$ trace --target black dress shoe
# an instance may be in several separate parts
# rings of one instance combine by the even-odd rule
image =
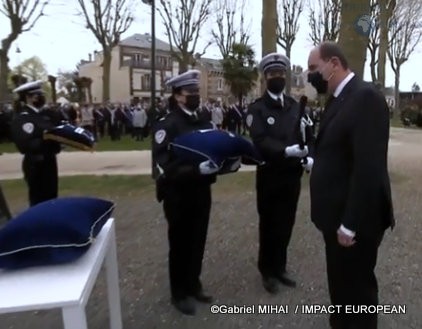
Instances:
[[[272,294],[277,294],[279,291],[279,283],[276,277],[264,277],[263,280],[263,285],[267,292],[271,293]]]
[[[194,295],[194,298],[198,301],[202,303],[212,303],[213,301],[213,297],[209,295],[205,295],[203,291],[199,292]]]
[[[187,298],[179,299],[175,299],[173,297],[171,301],[177,310],[186,315],[195,315],[196,311],[195,303],[193,298],[189,297],[185,297]]]
[[[296,285],[297,285],[295,281],[286,274],[288,273],[283,273],[279,275],[278,274],[277,279],[284,285],[290,287],[296,287]]]

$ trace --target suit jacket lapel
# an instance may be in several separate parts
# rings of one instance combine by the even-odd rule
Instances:
[[[325,130],[328,125],[338,113],[340,111],[342,103],[353,90],[355,90],[358,85],[360,81],[355,75],[347,84],[339,95],[332,100],[328,106],[324,111],[323,120],[322,118],[321,122],[316,142],[318,142],[322,137]]]

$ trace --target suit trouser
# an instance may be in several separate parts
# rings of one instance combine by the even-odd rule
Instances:
[[[383,232],[372,238],[363,238],[357,239],[356,245],[346,248],[338,244],[336,232],[331,233],[324,233],[324,238],[326,246],[326,257],[328,281],[330,298],[333,305],[378,305],[378,289],[377,280],[374,271],[376,265],[378,248],[383,238]],[[377,328],[377,314],[351,313],[344,313],[344,306],[341,313],[331,314],[330,319],[330,324],[333,328],[346,329],[373,329]]]
[[[33,206],[44,201],[57,198],[58,194],[58,172],[56,156],[54,155],[24,155],[22,167],[24,175],[24,178],[27,184],[29,192],[29,198],[30,206]]]
[[[298,200],[300,193],[301,185],[300,176],[293,175],[290,177],[287,176],[281,179],[274,178],[271,182],[267,179],[260,180],[257,176],[257,205],[259,217],[259,244],[258,269],[263,277],[276,277],[282,274],[286,271],[287,255],[287,250],[295,221]]]
[[[211,189],[210,185],[199,184],[196,186],[183,187],[173,190],[170,186],[163,201],[164,212],[168,222],[169,258],[169,271],[171,292],[173,299],[180,299],[194,295],[202,290],[200,278],[207,234],[211,204]]]

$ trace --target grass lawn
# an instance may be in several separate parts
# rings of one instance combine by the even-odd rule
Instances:
[[[141,150],[147,150],[151,148],[151,140],[149,137],[141,141],[137,141],[129,136],[123,136],[120,141],[111,141],[109,137],[102,139],[96,144],[95,149],[97,151],[118,151]],[[13,143],[0,143],[0,153],[14,153],[18,151]],[[64,151],[78,151],[77,149],[69,147],[65,147]]]
[[[104,175],[102,176],[81,176],[61,177],[59,181],[59,196],[95,196],[105,198],[116,201],[130,197],[150,197],[152,201],[155,196],[155,184],[152,178],[148,175],[126,176],[116,176]],[[232,175],[224,175],[219,177],[218,182],[215,186],[219,193],[228,194],[247,189],[252,189],[254,185],[254,174],[249,172]],[[0,182],[4,194],[13,213],[25,206],[27,202],[27,188],[23,180],[4,180]]]

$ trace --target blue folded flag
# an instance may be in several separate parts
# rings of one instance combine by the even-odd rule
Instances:
[[[95,139],[93,134],[89,131],[83,128],[74,126],[69,124],[65,124],[53,128],[48,130],[44,132],[44,139],[49,140],[53,140],[72,147],[79,149],[88,151],[92,151],[95,143]]]
[[[263,159],[254,146],[253,143],[241,136],[230,132],[219,130],[209,129],[207,130],[200,130],[184,134],[175,138],[171,144],[173,152],[179,157],[194,163],[199,163],[203,161],[209,160],[219,167],[222,166],[225,160],[241,157],[242,160],[246,160],[248,164],[254,164],[258,165],[263,163]]]

